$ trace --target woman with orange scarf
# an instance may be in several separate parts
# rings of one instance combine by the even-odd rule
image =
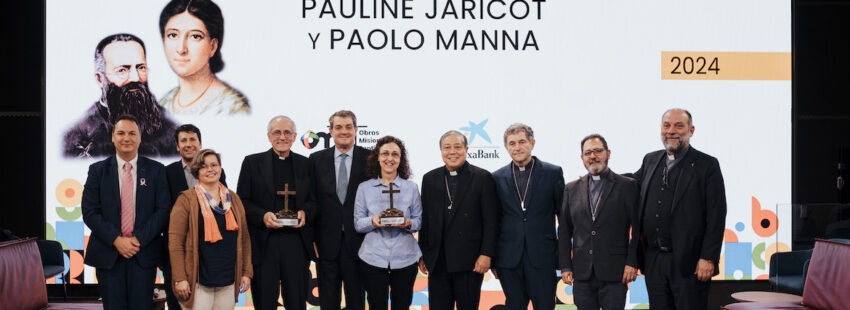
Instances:
[[[190,166],[191,172],[198,180],[197,185],[181,193],[172,209],[169,228],[169,251],[172,268],[173,291],[180,302],[186,309],[233,309],[239,293],[247,291],[253,274],[249,234],[243,205],[236,193],[228,189],[218,181],[221,173],[220,155],[212,150],[204,149],[195,156]]]

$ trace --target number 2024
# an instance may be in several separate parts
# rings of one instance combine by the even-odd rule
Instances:
[[[710,64],[705,57],[697,57],[696,60],[689,56],[682,58],[678,56],[671,57],[671,63],[676,63],[675,66],[671,72],[671,74],[707,74],[707,71],[714,71],[715,74],[719,74],[719,63],[717,57],[712,58]],[[697,65],[700,69],[694,70]],[[708,63],[708,68],[705,67]]]

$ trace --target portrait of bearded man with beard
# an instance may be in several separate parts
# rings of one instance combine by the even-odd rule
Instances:
[[[108,156],[115,152],[111,137],[112,126],[121,114],[130,114],[137,118],[142,137],[139,154],[144,156],[159,157],[177,156],[175,141],[170,137],[177,126],[157,104],[155,97],[147,86],[147,72],[144,43],[136,36],[129,34],[115,34],[107,37],[100,41],[95,50],[95,77],[102,90],[101,98],[88,109],[83,118],[66,131],[63,142],[63,152],[65,157],[86,158]]]

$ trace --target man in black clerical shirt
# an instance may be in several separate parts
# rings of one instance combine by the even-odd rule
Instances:
[[[318,259],[317,269],[320,301],[321,309],[341,309],[341,288],[344,282],[346,310],[365,309],[365,296],[364,285],[359,270],[359,261],[358,252],[364,236],[355,230],[353,216],[354,202],[358,185],[366,179],[366,159],[369,154],[369,150],[355,145],[357,130],[357,118],[353,112],[344,110],[333,113],[329,119],[331,136],[333,137],[334,147],[319,151],[310,155],[314,176],[317,211],[311,218],[311,223],[314,227],[316,248]]]
[[[690,146],[689,141],[695,130],[690,112],[682,109],[670,109],[663,114],[661,126],[661,138],[665,149],[646,154],[641,167],[634,175],[641,187],[641,199],[639,204],[640,222],[645,262],[644,270],[651,309],[706,309],[710,279],[718,273],[718,264],[725,226],[726,206],[724,183],[717,159]]]
[[[291,151],[291,147],[296,138],[295,123],[287,116],[276,116],[269,121],[267,136],[272,146],[268,151],[246,156],[241,168],[237,189],[245,207],[252,241],[252,258],[255,274],[251,284],[254,304],[257,309],[277,309],[279,296],[283,296],[285,309],[305,309],[309,277],[309,262],[313,252],[311,231],[304,226],[306,220],[315,210],[312,192],[312,173],[308,159]],[[284,226],[276,222],[276,213],[286,207],[297,214],[298,224],[293,226]]]
[[[555,300],[557,257],[557,243],[555,229],[556,216],[560,210],[563,196],[564,182],[562,167],[545,162],[532,155],[532,151],[536,142],[532,128],[523,124],[513,124],[506,129],[504,136],[504,144],[512,159],[511,163],[497,170],[493,174],[502,208],[502,214],[497,256],[494,264],[502,287],[505,293],[507,307],[512,310],[526,309],[530,299],[536,310],[555,309]]]
[[[424,175],[422,185],[423,222],[419,235],[419,244],[423,255],[418,266],[423,273],[428,274],[429,300],[430,309],[447,310],[456,308],[473,310],[478,309],[480,297],[480,289],[484,274],[490,269],[492,259],[496,253],[501,207],[495,192],[495,184],[489,172],[466,162],[466,156],[468,149],[466,136],[455,130],[451,130],[441,136],[439,144],[445,165],[432,170]]]
[[[575,305],[580,309],[624,309],[626,298],[627,283],[635,280],[638,266],[637,257],[637,239],[630,240],[630,230],[637,225],[637,205],[639,198],[638,185],[633,179],[621,176],[609,169],[608,162],[611,152],[604,137],[593,133],[581,141],[581,158],[589,174],[567,184],[564,191],[563,205],[559,219],[561,224],[559,228],[559,258],[564,284],[574,284],[573,294]]]

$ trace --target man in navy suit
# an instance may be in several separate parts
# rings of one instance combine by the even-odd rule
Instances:
[[[170,196],[170,207],[174,205],[181,192],[194,187],[198,181],[191,173],[189,167],[194,157],[202,148],[201,132],[198,127],[191,124],[183,124],[176,129],[174,133],[174,138],[177,145],[177,151],[181,154],[181,159],[166,166],[166,173]],[[172,310],[178,310],[182,308],[172,290],[170,261],[168,258],[168,221],[163,231],[164,254],[158,264],[163,272],[168,308]],[[226,177],[223,169],[220,178],[220,182],[226,186]]]
[[[565,284],[574,284],[573,292],[575,305],[580,309],[625,309],[627,283],[635,280],[638,265],[637,260],[637,238],[630,240],[630,230],[636,226],[637,208],[639,197],[638,185],[633,179],[621,176],[610,170],[608,164],[610,152],[605,138],[597,134],[592,134],[584,138],[581,143],[581,157],[588,174],[566,185],[564,192],[563,206],[559,218],[561,224],[559,228],[559,254],[562,277]]]
[[[112,139],[117,154],[92,164],[89,168],[82,199],[83,220],[92,232],[86,250],[85,263],[96,268],[96,273],[105,309],[151,309],[153,289],[157,262],[162,252],[162,239],[160,234],[168,220],[170,206],[164,166],[158,162],[137,155],[142,133],[134,116],[122,114],[113,126]]]
[[[354,202],[358,185],[366,179],[366,159],[371,151],[355,145],[357,129],[356,115],[352,111],[343,110],[334,113],[330,118],[330,133],[333,138],[334,146],[311,154],[310,158],[314,176],[317,211],[311,220],[315,233],[315,243],[318,259],[318,274],[320,305],[321,309],[340,309],[342,287],[344,282],[346,309],[365,309],[365,293],[362,277],[359,272],[359,261],[358,252],[364,236],[355,230],[353,215]]]
[[[633,175],[641,186],[641,199],[639,205],[640,219],[639,223],[645,262],[644,271],[651,309],[706,309],[711,276],[718,274],[718,265],[725,228],[726,206],[725,187],[718,160],[690,146],[689,141],[695,130],[690,112],[682,109],[671,109],[662,114],[661,139],[665,149],[649,153],[644,157],[641,168]]]
[[[513,161],[494,172],[493,176],[502,207],[501,228],[495,265],[497,274],[505,294],[507,307],[513,310],[526,309],[530,299],[535,310],[554,309],[555,300],[557,257],[557,243],[555,231],[555,221],[562,202],[564,183],[563,173],[561,167],[544,162],[531,155],[535,142],[531,127],[523,124],[513,124],[505,131],[504,138],[505,146]]]

